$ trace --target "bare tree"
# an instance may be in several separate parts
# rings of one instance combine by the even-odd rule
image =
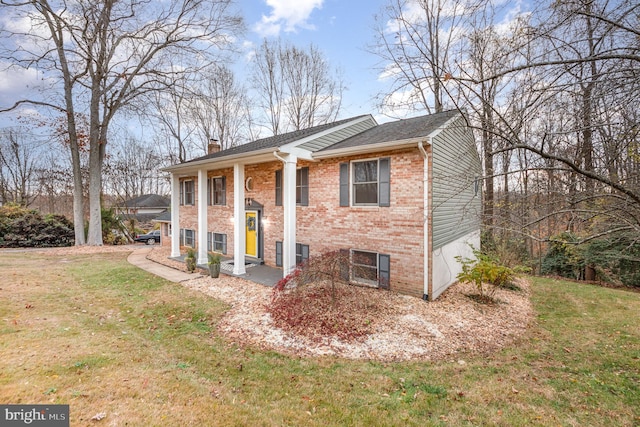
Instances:
[[[334,121],[340,110],[344,85],[338,72],[331,69],[329,64],[317,47],[311,45],[306,50],[277,41],[272,43],[265,40],[254,58],[253,88],[257,92],[261,108],[267,113],[269,130],[275,135],[291,130],[297,130]]]
[[[390,89],[380,95],[381,107],[393,115],[394,111],[403,110],[407,111],[424,110],[430,113],[443,111],[446,105],[452,106],[451,102],[447,102],[443,79],[450,72],[454,56],[461,43],[465,23],[478,9],[477,1],[470,0],[391,0],[376,18],[375,41],[371,49],[382,61],[382,76],[391,81]]]
[[[251,125],[249,100],[246,94],[246,88],[239,83],[230,69],[223,65],[215,65],[202,74],[200,83],[195,89],[196,93],[190,109],[190,114],[203,151],[207,152],[207,143],[212,139],[217,139],[220,143],[222,149],[230,148],[248,141],[250,137],[248,132]]]
[[[228,46],[232,34],[240,30],[241,20],[232,12],[230,0],[179,0],[151,3],[137,0],[90,2],[0,0],[3,13],[28,20],[32,25],[24,30],[3,30],[2,37],[10,37],[15,43],[3,55],[16,69],[34,67],[59,83],[38,97],[19,100],[3,110],[15,109],[24,104],[50,108],[66,114],[74,179],[74,220],[76,244],[84,244],[82,191],[83,185],[80,167],[78,138],[75,117],[76,111],[85,112],[89,118],[89,225],[88,244],[102,245],[101,214],[102,169],[109,135],[109,128],[117,113],[144,94],[165,89],[185,73],[198,69],[208,62],[217,49]]]
[[[453,105],[466,113],[481,142],[485,167],[485,226],[511,242],[510,255],[520,248],[531,253],[544,251],[544,244],[565,230],[574,234],[573,244],[611,242],[628,249],[636,246],[640,239],[640,147],[638,127],[640,115],[640,5],[630,0],[611,2],[600,0],[549,1],[511,20],[497,23],[490,2],[477,9],[469,2],[454,2],[462,5],[454,31],[444,23],[434,38],[430,38],[429,25],[435,17],[452,17],[444,10],[456,8],[435,1],[389,0],[390,5],[379,19],[377,46],[384,70],[394,83],[384,99],[407,101],[403,104],[386,102],[386,106],[435,111],[438,104]],[[449,52],[429,50],[438,40],[451,40]],[[399,98],[398,91],[411,95]]]
[[[155,144],[146,143],[130,136],[113,143],[111,153],[105,161],[105,188],[112,194],[116,195],[119,200],[125,200],[146,194],[167,194],[169,189],[167,179],[160,173],[160,168],[169,165],[159,151]]]
[[[23,130],[17,129],[11,129],[0,135],[0,203],[7,203],[9,202],[18,204],[25,207],[29,206],[36,196],[39,189],[35,181],[36,170],[38,166],[38,153],[33,144],[28,144]]]
[[[161,130],[161,134],[165,137],[175,142],[175,146],[177,149],[177,155],[172,148],[169,151],[172,158],[172,163],[182,163],[187,161],[192,155],[190,143],[190,138],[195,131],[194,127],[189,124],[189,112],[194,96],[192,90],[183,78],[174,82],[173,86],[167,90],[150,92],[147,96],[150,102],[145,108],[148,112],[147,114],[160,124]]]
[[[69,217],[73,217],[73,211],[70,207],[72,203],[73,185],[73,178],[69,162],[61,158],[60,153],[52,147],[45,155],[41,156],[39,166],[36,170],[35,175],[36,182],[39,188],[39,198],[34,203],[40,211],[52,214],[61,214]]]
[[[555,2],[533,13],[530,27],[522,26],[520,43],[509,44],[510,54],[515,59],[501,69],[493,69],[482,77],[458,74],[451,79],[451,84],[470,90],[488,82],[507,77],[513,82],[508,88],[506,107],[498,105],[493,107],[494,126],[476,125],[483,132],[491,133],[500,144],[494,147],[493,154],[516,153],[520,170],[509,170],[511,183],[519,182],[519,215],[511,215],[511,231],[525,235],[528,239],[544,241],[565,230],[581,236],[574,243],[623,235],[635,242],[640,236],[640,187],[638,183],[638,158],[634,153],[639,141],[637,129],[640,92],[637,76],[640,68],[640,47],[637,34],[639,5],[627,1],[615,2],[577,0],[568,2]],[[481,99],[489,101],[490,97],[476,90]]]

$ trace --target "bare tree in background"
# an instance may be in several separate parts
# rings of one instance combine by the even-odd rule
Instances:
[[[382,76],[391,82],[390,89],[380,96],[381,109],[393,115],[393,111],[410,111],[423,110],[429,113],[435,113],[443,111],[446,105],[453,106],[447,99],[443,85],[443,77],[450,72],[454,56],[459,47],[463,30],[469,17],[473,15],[478,7],[477,2],[472,0],[390,0],[376,18],[375,41],[370,50],[381,58]]]
[[[160,133],[170,141],[176,142],[174,144],[168,143],[169,154],[171,159],[171,163],[182,163],[187,161],[192,155],[190,144],[190,138],[195,131],[194,126],[189,124],[189,116],[190,106],[193,102],[194,95],[186,80],[187,75],[182,78],[174,82],[171,88],[163,91],[153,91],[148,94],[149,102],[145,109],[151,117],[160,124]]]
[[[74,179],[74,213],[75,241],[77,245],[85,244],[82,192],[83,184],[80,166],[78,138],[75,119],[76,111],[86,113],[89,118],[89,231],[87,242],[92,245],[102,245],[101,212],[102,168],[107,147],[110,125],[117,113],[144,94],[168,88],[185,73],[199,69],[211,61],[211,55],[228,46],[230,39],[241,29],[241,19],[234,14],[229,0],[175,0],[151,3],[137,0],[89,2],[0,0],[2,13],[9,15],[16,21],[25,20],[31,24],[28,28],[6,27],[0,35],[14,42],[1,55],[15,69],[36,68],[46,76],[59,82],[38,96],[20,100],[0,110],[5,111],[15,109],[24,104],[53,109],[66,115]]]
[[[168,194],[169,186],[166,178],[160,172],[159,168],[170,165],[164,162],[164,157],[159,151],[156,145],[137,140],[130,136],[115,142],[105,163],[105,188],[109,190],[109,193],[117,196],[119,200],[126,200],[146,194]]]
[[[511,65],[512,56],[508,50],[516,31],[500,32],[496,29],[496,10],[491,2],[480,2],[469,0],[444,1],[440,0],[391,0],[377,18],[377,25],[373,50],[381,59],[382,77],[391,81],[390,90],[381,96],[381,110],[390,115],[401,115],[418,111],[422,112],[435,113],[457,106],[466,111],[470,119],[480,131],[476,132],[481,140],[485,180],[483,195],[483,222],[489,235],[494,217],[494,164],[493,151],[499,139],[496,135],[496,120],[492,112],[498,108],[499,97],[510,82],[505,76],[487,79],[483,77],[493,75]],[[461,75],[481,81],[478,85],[464,87],[448,83],[453,75]]]
[[[50,149],[46,154],[41,157],[39,166],[36,171],[35,176],[36,181],[39,188],[39,198],[34,203],[41,212],[52,214],[61,214],[70,217],[74,216],[72,206],[73,200],[73,177],[69,162],[65,160],[61,159],[60,153],[54,149]]]
[[[17,129],[10,129],[0,135],[0,201],[2,204],[7,203],[15,203],[25,207],[29,206],[38,194],[39,187],[35,181],[36,170],[38,167],[38,152],[33,143],[29,144],[23,130]]]
[[[271,43],[265,40],[254,57],[253,88],[258,94],[259,106],[267,113],[269,130],[275,135],[289,131],[302,129],[334,121],[340,111],[344,86],[341,77],[337,71],[332,70],[320,50],[312,45],[304,49],[278,41]]]
[[[384,69],[394,82],[384,100],[405,100],[405,104],[387,103],[386,107],[396,107],[401,111],[437,111],[435,106],[450,103],[466,113],[481,142],[485,167],[485,225],[533,252],[533,243],[539,243],[537,253],[543,253],[542,243],[551,241],[562,232],[574,233],[576,243],[618,244],[617,249],[632,250],[640,240],[640,136],[638,129],[640,121],[640,5],[633,1],[576,0],[539,2],[534,10],[497,22],[490,1],[476,9],[468,1],[445,5],[435,1],[389,0],[389,5],[379,20],[377,45]],[[439,42],[428,35],[434,16],[451,17],[456,5],[462,5],[453,37],[447,38],[449,27],[445,24],[436,35],[441,40],[451,40],[438,51],[429,50]],[[638,257],[615,251],[615,256],[639,263]],[[423,13],[425,7],[436,7],[431,14]],[[452,47],[446,56],[444,46]],[[397,93],[413,95],[404,98]]]
[[[199,83],[194,89],[196,93],[190,108],[190,114],[203,152],[207,154],[207,143],[212,139],[218,139],[222,149],[234,147],[250,140],[250,135],[248,131],[251,126],[251,119],[249,113],[250,108],[246,90],[236,79],[232,71],[224,65],[215,65],[201,75]]]
[[[283,106],[285,95],[284,83],[281,66],[279,60],[279,44],[271,44],[264,40],[254,59],[254,66],[252,82],[253,88],[257,91],[259,99],[258,105],[265,113],[268,117],[267,126],[274,135],[282,133],[281,126],[283,111]]]

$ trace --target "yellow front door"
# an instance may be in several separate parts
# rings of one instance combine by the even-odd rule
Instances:
[[[258,229],[257,212],[251,211],[246,212],[246,255],[254,257],[258,257]]]

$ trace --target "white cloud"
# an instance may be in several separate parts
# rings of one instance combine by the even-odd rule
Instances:
[[[244,58],[246,62],[250,62],[255,57],[256,53],[255,49],[255,45],[252,41],[246,40],[242,43],[241,51],[244,52]]]
[[[40,88],[44,81],[43,76],[36,70],[32,68],[31,69],[11,68],[6,65],[8,64],[0,63],[0,98],[7,100],[15,98],[24,93],[30,90]]]
[[[263,37],[272,36],[277,36],[281,31],[288,32],[296,32],[300,29],[316,29],[313,25],[308,22],[311,14],[315,9],[321,9],[324,0],[266,0],[267,5],[272,9],[268,16],[263,15],[261,21],[255,24],[254,30]]]

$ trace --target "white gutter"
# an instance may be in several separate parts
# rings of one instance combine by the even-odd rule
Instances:
[[[284,164],[286,163],[286,160],[280,156],[279,155],[277,151],[273,151],[273,155]]]
[[[414,147],[417,141],[415,137],[410,139],[394,141],[388,141],[372,144],[361,145],[317,152],[313,154],[314,159],[319,159],[335,157],[345,155],[352,155],[356,154],[377,152],[384,151],[388,151],[394,149]]]

